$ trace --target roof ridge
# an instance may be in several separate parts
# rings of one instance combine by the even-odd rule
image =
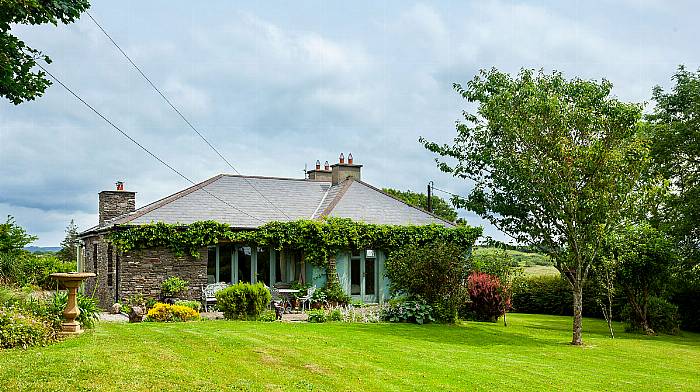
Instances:
[[[173,202],[218,180],[224,176],[224,174],[219,174],[215,176],[170,195],[148,204],[134,211],[117,217],[108,222],[112,224],[120,224],[127,223],[150,212]]]
[[[320,215],[320,217],[328,216],[336,206],[345,194],[347,190],[350,186],[353,181],[355,181],[353,177],[348,177],[339,184],[336,185],[341,187],[333,199]]]
[[[330,183],[330,181],[312,181],[308,179],[304,178],[279,177],[275,176],[248,175],[228,174],[224,173],[219,175],[222,176],[230,177],[245,178],[267,179],[278,180],[301,181],[313,182],[318,183]]]

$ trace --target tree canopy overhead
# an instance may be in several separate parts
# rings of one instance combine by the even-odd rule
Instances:
[[[47,79],[45,73],[41,71],[33,71],[38,59],[50,63],[51,59],[40,51],[31,47],[12,33],[11,28],[13,24],[23,24],[36,25],[48,23],[55,25],[59,23],[68,24],[74,22],[82,12],[86,11],[90,6],[88,0],[0,0],[0,95],[16,105],[29,100],[33,100],[42,95],[51,82]]]
[[[478,105],[475,113],[464,111],[464,120],[457,122],[457,134],[452,144],[440,144],[420,138],[426,148],[442,157],[435,160],[442,171],[473,182],[474,186],[466,197],[453,197],[454,206],[472,210],[521,243],[530,245],[551,257],[557,268],[572,286],[574,303],[573,344],[581,344],[582,287],[600,250],[602,233],[618,223],[648,160],[648,142],[639,136],[638,127],[642,109],[641,105],[622,102],[611,96],[612,84],[605,80],[600,82],[578,79],[567,80],[560,72],[547,73],[524,69],[515,77],[494,69],[481,72],[465,85],[455,84],[454,88],[463,98]]]

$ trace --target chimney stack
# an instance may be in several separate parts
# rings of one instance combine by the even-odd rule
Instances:
[[[320,160],[316,160],[315,170],[311,170],[307,172],[308,180],[316,181],[331,182],[331,172],[329,166],[328,161],[326,161],[323,169],[321,169]]]
[[[135,210],[135,192],[124,191],[124,184],[121,180],[116,183],[116,190],[103,191],[99,193],[99,224],[101,225],[119,216],[136,211]]]
[[[348,163],[345,163],[344,156],[342,152],[339,157],[339,163],[331,165],[332,171],[331,179],[332,185],[336,185],[342,182],[348,178],[352,178],[358,181],[361,181],[361,171],[362,165],[357,165],[353,163],[352,153],[349,153],[348,158]]]

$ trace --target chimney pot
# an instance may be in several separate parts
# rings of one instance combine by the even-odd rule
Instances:
[[[330,170],[330,166],[328,161],[325,161],[324,165],[324,169],[325,171],[329,171]]]
[[[348,158],[348,164],[352,165],[353,163],[353,158],[352,153],[349,153]]]
[[[345,158],[344,159],[344,154],[342,153],[340,153],[339,159],[339,163],[342,164],[344,164]]]
[[[318,160],[317,159],[316,164],[315,166],[316,170],[320,170],[320,160]]]

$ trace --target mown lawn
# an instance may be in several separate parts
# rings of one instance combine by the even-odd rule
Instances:
[[[700,390],[700,335],[687,333],[677,337],[663,336],[650,338],[620,332],[615,340],[608,339],[604,321],[588,319],[584,322],[586,347],[569,346],[571,318],[565,317],[513,314],[508,325],[472,322],[457,326],[389,324],[295,324],[213,321],[170,324],[122,324],[100,323],[94,331],[49,347],[0,352],[0,389],[17,390],[351,390],[544,390]]]

